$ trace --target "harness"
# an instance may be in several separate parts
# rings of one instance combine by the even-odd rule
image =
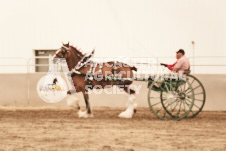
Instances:
[[[79,69],[78,67],[76,71],[76,68],[74,68],[70,71],[71,73],[71,77],[75,76],[76,74],[79,75],[85,76],[85,81],[87,81],[87,84],[90,85],[91,85],[94,79],[95,74],[95,70],[98,64],[98,63],[91,60],[87,61],[89,62],[83,64],[82,66],[81,64]],[[90,65],[90,68],[88,72],[84,74],[84,73],[79,72],[78,70],[87,65]],[[102,62],[100,65],[99,63],[99,68],[98,72],[101,73],[102,73],[102,69],[103,67]]]
[[[72,77],[76,75],[81,75],[86,77],[85,80],[89,83],[87,84],[91,84],[94,79],[95,72],[97,65],[99,65],[99,70],[97,71],[101,74],[102,73],[103,63],[97,64],[99,63],[92,61],[92,57],[94,56],[94,50],[89,54],[84,56],[78,63],[70,72],[71,76]],[[79,71],[82,67],[87,67],[89,64],[90,68],[88,72],[84,74]]]
[[[96,62],[91,61],[90,64],[90,68],[88,72],[86,73],[86,77],[89,77],[85,80],[89,80],[88,81],[90,84],[92,82],[94,78],[94,74],[97,64]]]
[[[72,76],[72,77],[76,74],[83,74],[80,72],[79,71],[82,67],[90,65],[90,69],[87,74],[92,74],[92,76],[94,72],[97,65],[97,63],[95,63],[91,60],[94,54],[94,49],[89,55],[85,55],[77,64],[70,72]]]

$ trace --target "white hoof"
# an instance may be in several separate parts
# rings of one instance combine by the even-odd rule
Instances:
[[[81,118],[88,118],[88,114],[87,111],[84,111],[84,112],[80,110],[78,112],[78,117]]]
[[[79,110],[78,113],[78,117],[81,118],[90,118],[94,117],[93,114],[88,114],[87,111],[83,111]]]
[[[122,118],[132,118],[133,114],[134,114],[134,110],[129,109],[129,111],[127,108],[127,110],[119,114],[119,117]]]
[[[78,105],[78,100],[79,102],[78,98],[72,95],[68,95],[67,102],[67,104],[68,106],[76,108]]]
[[[131,103],[129,102],[128,108],[126,109],[127,110],[119,114],[119,117],[122,118],[132,118],[133,114],[134,114],[134,110],[137,106],[137,104],[135,103]]]

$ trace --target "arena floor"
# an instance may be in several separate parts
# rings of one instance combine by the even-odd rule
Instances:
[[[158,119],[152,114],[148,108],[139,108],[133,119],[121,119],[116,116],[124,109],[122,108],[108,108],[102,107],[93,109],[94,113],[94,118],[84,119],[78,118],[77,114],[74,110],[67,108],[32,108],[28,107],[24,108],[6,107],[0,107],[0,150],[70,150],[119,151],[134,151],[157,150],[206,150],[226,150],[226,112],[202,112],[196,117],[192,119],[184,119],[180,121],[163,121]]]

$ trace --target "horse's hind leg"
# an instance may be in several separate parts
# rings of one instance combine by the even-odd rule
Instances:
[[[136,92],[134,90],[130,89],[127,87],[123,89],[128,93],[126,93],[128,96],[129,103],[130,101],[134,106],[134,113],[136,113],[137,102],[136,104],[135,101],[135,94]]]
[[[120,116],[118,117],[125,118],[132,118],[133,114],[136,112],[136,108],[137,104],[135,102],[135,91],[131,89],[128,88],[130,87],[125,86],[124,89],[125,93],[126,91],[128,95],[128,101],[127,106],[128,106],[126,110],[118,115]]]

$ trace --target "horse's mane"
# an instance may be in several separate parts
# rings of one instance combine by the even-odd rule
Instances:
[[[78,47],[75,47],[71,45],[72,46],[68,46],[70,47],[75,51],[76,51],[82,56],[86,55],[81,51],[78,49],[76,48]]]

